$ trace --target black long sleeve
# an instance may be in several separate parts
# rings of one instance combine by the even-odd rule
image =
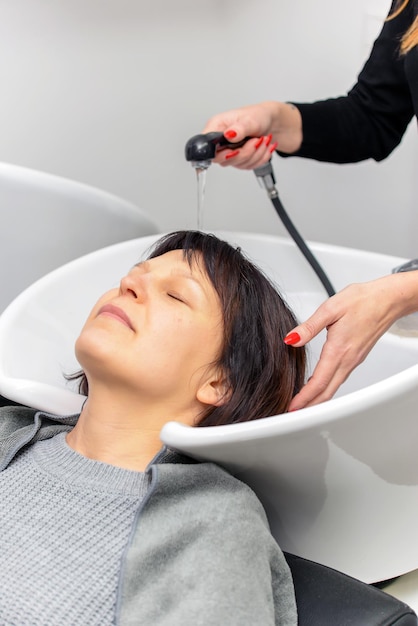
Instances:
[[[385,23],[381,32],[373,47],[371,54],[360,74],[357,82],[346,96],[310,103],[294,103],[301,112],[303,125],[303,142],[299,151],[291,155],[338,163],[355,162],[370,158],[380,161],[389,155],[400,142],[411,119],[418,111],[418,46],[404,56],[400,55],[400,39],[411,24],[418,10],[418,1],[410,3],[398,17]]]

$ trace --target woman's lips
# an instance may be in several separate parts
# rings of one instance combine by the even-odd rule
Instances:
[[[112,304],[106,304],[99,310],[98,315],[105,315],[113,318],[119,321],[132,330],[134,330],[133,326],[128,316],[123,310],[116,306]]]

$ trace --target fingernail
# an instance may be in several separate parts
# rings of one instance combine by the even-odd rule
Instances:
[[[236,131],[232,130],[228,130],[228,131],[224,133],[224,136],[228,139],[232,139],[236,137],[237,135]]]
[[[275,151],[278,145],[278,142],[276,142],[269,148],[269,152],[272,153]]]
[[[272,138],[272,134],[270,134],[266,137],[265,144],[267,146],[269,146],[270,143]]]
[[[236,151],[231,152],[225,156],[225,160],[230,159],[238,155],[239,154],[239,150],[234,150]]]
[[[301,338],[298,332],[291,332],[283,340],[286,345],[293,345],[299,342]]]
[[[263,143],[264,137],[260,137],[255,144],[255,149],[258,149],[261,145]]]

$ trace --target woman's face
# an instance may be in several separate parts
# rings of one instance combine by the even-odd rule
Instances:
[[[175,250],[137,265],[121,280],[120,287],[104,294],[96,304],[89,316],[76,343],[76,355],[88,378],[90,387],[95,380],[129,389],[152,401],[170,401],[175,404],[194,400],[198,389],[214,369],[213,364],[218,358],[223,343],[223,323],[221,307],[216,291],[199,262],[199,257],[189,265],[181,250]]]

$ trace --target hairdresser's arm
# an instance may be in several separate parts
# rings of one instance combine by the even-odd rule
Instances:
[[[350,163],[372,158],[378,162],[387,157],[400,142],[414,113],[410,87],[406,77],[405,57],[400,54],[400,39],[413,21],[413,3],[411,3],[399,16],[384,23],[381,33],[375,42],[370,56],[359,75],[355,86],[344,96],[308,104],[295,104],[299,109],[303,122],[303,144],[295,156],[338,163]]]
[[[295,328],[287,335],[286,342],[297,347],[305,345],[322,330],[327,329],[327,338],[322,350],[320,359],[309,381],[291,402],[290,410],[294,410],[322,402],[331,398],[353,370],[364,360],[377,341],[397,319],[418,310],[418,271],[393,274],[370,282],[350,285],[323,303],[309,319]]]
[[[203,132],[220,131],[231,135],[230,142],[237,142],[248,136],[259,137],[261,144],[255,138],[238,150],[222,150],[214,160],[222,165],[230,165],[243,169],[252,169],[265,163],[276,149],[281,156],[297,156],[338,163],[349,163],[371,158],[380,161],[390,154],[400,142],[414,113],[410,90],[405,74],[405,58],[400,55],[399,44],[401,37],[413,20],[413,2],[396,18],[386,22],[354,87],[344,96],[311,103],[266,102],[225,112],[212,117],[207,123]]]

